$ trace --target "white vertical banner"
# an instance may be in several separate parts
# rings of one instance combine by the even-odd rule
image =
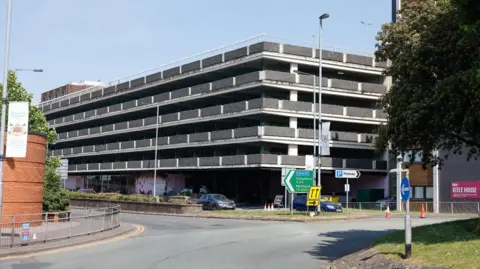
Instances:
[[[28,133],[29,109],[29,102],[8,102],[8,121],[7,130],[6,153],[6,157],[21,158],[26,158],[27,143]]]
[[[320,139],[321,147],[321,156],[329,156],[330,154],[330,147],[329,143],[330,141],[330,122],[322,122],[321,125],[321,135]]]

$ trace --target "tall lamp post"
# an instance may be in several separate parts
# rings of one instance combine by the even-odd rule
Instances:
[[[321,186],[321,151],[322,153],[321,146],[321,142],[320,140],[322,136],[322,124],[321,126],[322,118],[321,108],[322,102],[322,40],[323,20],[324,20],[330,17],[328,13],[323,13],[319,18],[319,73],[319,97],[318,101],[319,107],[319,122],[318,135],[319,139],[318,148],[318,168],[317,170],[318,176],[317,186]],[[320,210],[320,204],[319,206],[318,210],[319,208]]]
[[[361,24],[363,24],[365,28],[365,44],[367,47],[368,39],[368,27],[372,25],[372,23],[367,23],[363,21],[361,21]]]

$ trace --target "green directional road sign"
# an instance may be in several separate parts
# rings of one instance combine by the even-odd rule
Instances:
[[[311,170],[289,170],[285,176],[283,180],[287,189],[290,193],[308,193],[310,189],[314,184],[313,179],[313,171]]]

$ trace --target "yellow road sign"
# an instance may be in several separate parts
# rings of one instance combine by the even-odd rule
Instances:
[[[322,186],[312,186],[309,191],[308,196],[308,200],[316,200],[318,201],[320,197],[321,187]]]
[[[307,204],[305,205],[310,206],[317,206],[319,205],[319,201],[317,200],[307,200]]]

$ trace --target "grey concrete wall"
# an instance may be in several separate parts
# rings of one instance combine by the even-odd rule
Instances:
[[[108,87],[103,90],[103,96],[109,95],[114,93],[115,91],[115,86],[110,86],[112,87]],[[127,86],[128,89],[128,83],[126,84]]]
[[[295,83],[296,81],[295,74],[277,71],[270,70],[266,70],[265,73],[265,79],[268,80],[278,81],[291,83]]]
[[[120,123],[115,123],[115,130],[120,130],[129,128],[128,127],[127,122],[118,122]]]
[[[235,80],[235,84],[237,85],[241,85],[250,83],[255,82],[260,80],[260,72],[258,71],[256,72],[254,72],[241,75],[236,77]]]
[[[157,145],[168,145],[169,141],[169,137],[158,137],[158,139],[157,140],[153,139],[152,144],[154,147],[156,142],[157,143],[159,144]]]
[[[177,159],[161,159],[160,162],[160,167],[176,167],[177,165]]]
[[[85,118],[89,118],[95,116],[96,110],[89,110],[91,111],[86,111],[85,114]]]
[[[69,115],[64,117],[64,122],[70,122],[74,120],[74,115]]]
[[[188,141],[188,135],[184,134],[180,135],[170,136],[170,144],[174,144],[187,143]]]
[[[84,101],[90,100],[91,96],[91,95],[89,92],[88,94],[84,94],[80,96],[80,100],[83,102]]]
[[[156,103],[166,101],[170,99],[170,94],[169,92],[165,92],[165,93],[158,94],[154,96],[154,102]]]
[[[238,128],[234,130],[234,138],[250,137],[259,135],[258,130],[258,126],[252,126],[254,127],[250,127]]]
[[[359,117],[372,118],[373,116],[373,110],[371,109],[355,107],[347,107],[347,116]]]
[[[373,58],[371,57],[361,56],[357,55],[347,54],[346,62],[349,63],[357,64],[361,65],[372,66],[373,64]]]
[[[223,55],[221,54],[213,56],[203,59],[202,62],[202,67],[204,68],[224,62],[223,61]]]
[[[357,133],[345,132],[335,131],[331,131],[333,132],[330,132],[332,141],[333,140],[340,141],[357,142],[358,140],[358,135]]]
[[[113,169],[124,169],[128,168],[126,166],[126,162],[122,162],[124,161],[120,162],[114,162],[113,165]]]
[[[172,91],[171,94],[171,98],[174,99],[188,96],[189,94],[189,88],[183,88],[181,89]]]
[[[87,167],[89,171],[90,170],[95,170],[93,171],[99,170],[100,166],[100,164],[98,163],[89,163]]]
[[[96,90],[98,91],[93,91],[91,94],[91,99],[98,98],[100,98],[102,96],[103,92],[103,90]]]
[[[119,111],[122,109],[122,105],[123,104],[120,103],[116,104],[109,106],[109,111],[110,113],[114,112]]]
[[[220,157],[201,157],[199,160],[200,167],[201,166],[220,166]]]
[[[63,154],[66,155],[71,155],[72,153],[72,148],[66,148],[64,149],[63,150]]]
[[[171,113],[163,115],[161,117],[161,122],[164,123],[176,121],[178,120],[178,113]]]
[[[73,151],[73,154],[78,154],[82,153],[83,149],[82,147],[74,147],[72,151]]]
[[[65,107],[69,105],[69,100],[65,100],[61,101],[60,105],[62,106],[60,107]]]
[[[135,144],[135,147],[138,148],[147,147],[151,146],[151,139],[145,139],[141,140],[137,140]]]
[[[97,115],[102,115],[108,113],[108,107],[103,107],[96,109],[96,115],[99,116]]]
[[[314,136],[313,129],[303,129],[299,128],[298,131],[298,137],[301,138],[313,139]]]
[[[268,52],[279,52],[280,46],[278,43],[268,42],[261,42],[249,46],[249,53],[250,55],[261,52],[265,51]]]
[[[144,126],[152,125],[156,125],[157,123],[157,117],[155,116],[153,117],[151,117],[145,118],[144,122]]]
[[[364,143],[373,143],[375,138],[379,136],[376,134],[361,134],[361,142]]]
[[[162,72],[158,72],[147,76],[146,79],[146,83],[150,83],[161,80],[163,79]]]
[[[331,51],[326,50],[322,50],[322,59],[327,60],[341,62],[343,62],[343,53]],[[316,49],[316,58],[319,58],[319,51],[320,50]]]
[[[138,87],[144,84],[145,78],[143,77],[139,78],[138,78],[130,81],[130,84],[132,88],[134,87]]]
[[[343,115],[343,106],[332,105],[326,104],[322,104],[321,109],[322,109],[322,113],[331,114],[339,115]],[[318,109],[317,110],[318,112]]]
[[[79,102],[80,101],[80,97],[72,97],[74,98],[70,98],[70,104],[75,104]]]
[[[88,146],[83,146],[83,152],[85,153],[89,153],[94,152],[94,146],[92,145],[86,145]]]
[[[123,105],[123,110],[127,110],[135,107],[136,105],[136,101],[138,100],[132,100],[130,101],[124,102]]]
[[[281,157],[281,164],[284,165],[298,165],[302,166],[305,165],[305,157],[303,156],[291,156],[285,155]]]
[[[85,129],[80,129],[79,132],[79,136],[84,136],[89,134],[89,129],[87,128]]]
[[[67,137],[67,133],[62,133],[58,134],[59,139],[66,139]]]
[[[58,124],[63,123],[64,119],[63,116],[62,118],[58,118],[54,120],[55,124]]]
[[[174,67],[167,70],[164,70],[163,73],[163,79],[164,79],[179,75],[180,73],[180,67]]]
[[[201,142],[208,141],[209,135],[209,133],[208,132],[205,132],[201,133],[194,133],[189,135],[189,138],[190,142]]]
[[[210,137],[211,141],[220,140],[224,140],[233,138],[232,137],[232,132],[229,128],[228,130],[213,131],[210,133]]]
[[[120,148],[120,144],[119,142],[116,142],[112,143],[108,143],[107,146],[107,150],[119,150]]]
[[[299,75],[299,84],[301,84],[313,86],[313,76],[307,75]],[[327,87],[328,85],[328,78],[323,77],[322,80],[322,87]],[[315,86],[318,87],[319,83],[319,78],[317,75],[315,78]]]
[[[260,164],[271,164],[276,165],[277,163],[277,155],[267,154],[255,154],[253,155],[248,155],[247,158],[247,164],[251,165]]]
[[[76,169],[77,165],[73,164],[69,164],[68,167],[68,171],[76,171]]]
[[[111,162],[106,162],[104,163],[100,163],[100,170],[111,170],[113,166],[113,163]]]
[[[155,168],[155,160],[143,160],[142,162],[143,168]],[[157,167],[159,167],[159,160],[157,160]]]
[[[87,164],[78,164],[77,166],[77,170],[80,171],[85,171],[89,168],[87,168]]]
[[[99,145],[95,145],[95,151],[97,152],[106,151],[107,147],[106,148],[106,144],[97,144]]]
[[[116,90],[117,92],[124,91],[128,89],[129,89],[129,82],[124,82],[116,85]]]
[[[378,84],[370,83],[361,83],[362,87],[362,91],[365,92],[377,93],[382,94],[386,92],[387,91],[386,86]]]
[[[80,120],[85,118],[84,112],[79,113],[74,115],[74,120]]]
[[[60,107],[60,103],[58,102],[54,103],[51,105],[52,110],[53,109],[56,109]]]
[[[227,78],[215,81],[212,82],[212,91],[215,91],[227,88],[233,87],[234,85],[233,77],[229,77],[231,78]]]
[[[139,119],[135,120],[132,120],[128,122],[128,128],[133,128],[142,127],[143,125],[143,119]]]
[[[201,110],[201,116],[204,117],[217,115],[221,114],[221,107],[219,104],[218,106],[203,108]]]
[[[191,158],[181,158],[178,160],[180,168],[181,167],[196,167],[197,165],[197,158],[195,157]]]
[[[233,155],[229,156],[223,156],[222,159],[222,166],[229,165],[245,165],[245,159],[244,155]]]
[[[386,119],[387,118],[387,114],[382,110],[377,109],[376,112],[376,118]]]
[[[127,168],[130,169],[138,169],[142,168],[142,161],[127,161]]]
[[[224,114],[240,112],[246,110],[247,103],[245,101],[241,101],[241,102],[232,103],[223,105],[223,112]]]
[[[347,80],[333,79],[331,81],[331,87],[334,88],[351,90],[356,91],[358,90],[358,82],[351,81]]]
[[[137,107],[138,106],[148,105],[152,103],[152,98],[153,100],[152,96],[147,96],[149,97],[143,97],[145,98],[138,99],[137,103]]]
[[[99,125],[98,127],[94,127],[90,128],[90,134],[99,134],[101,132],[101,128]]]
[[[233,60],[239,58],[246,56],[247,56],[247,47],[241,47],[243,48],[236,49],[232,51],[229,51],[224,53],[224,60],[227,61]]]
[[[270,126],[265,126],[263,127],[264,131],[263,134],[266,136],[271,136],[290,137],[295,137],[295,129],[291,128],[284,127]]]
[[[284,44],[283,47],[283,53],[285,54],[289,54],[299,56],[307,57],[311,57],[313,56],[313,52],[312,48],[303,47],[291,45]]]
[[[135,142],[136,141],[130,140],[132,141],[125,141],[121,142],[121,149],[130,149],[136,147],[134,146]]]
[[[283,104],[282,105],[283,109],[297,111],[311,112],[312,110],[312,103],[311,103],[296,101],[283,100],[282,102]]]
[[[199,70],[201,66],[201,61],[199,60],[183,65],[182,64],[181,70],[182,68],[182,73],[186,73],[191,72],[197,70]]]
[[[76,131],[72,131],[68,132],[68,138],[77,137],[78,135],[78,130],[74,130]]]
[[[197,118],[199,115],[199,109],[192,109],[194,110],[189,110],[181,112],[180,115],[180,119],[182,120],[186,119]]]
[[[210,91],[210,87],[211,83],[206,83],[204,84],[196,85],[191,87],[191,95],[199,94],[208,92]]]

